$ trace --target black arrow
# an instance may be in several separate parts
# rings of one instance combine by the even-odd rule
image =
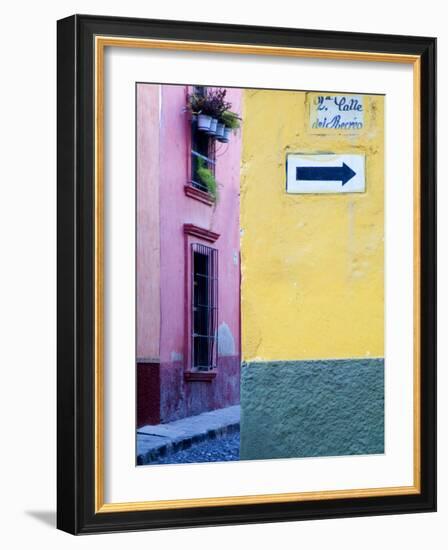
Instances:
[[[296,167],[296,179],[304,181],[342,181],[342,186],[357,174],[350,167],[343,163],[341,167],[336,166],[330,167],[322,167],[318,166],[314,167]]]

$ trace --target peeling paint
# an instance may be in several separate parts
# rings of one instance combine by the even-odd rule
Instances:
[[[228,325],[224,322],[219,325],[218,330],[218,354],[220,357],[227,356],[232,356],[236,354],[234,337]]]
[[[183,353],[174,351],[172,351],[171,354],[171,361],[174,362],[179,361],[183,361]]]

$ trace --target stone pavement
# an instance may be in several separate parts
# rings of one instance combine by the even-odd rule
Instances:
[[[164,424],[143,426],[137,430],[137,465],[149,464],[168,454],[188,448],[193,444],[209,439],[214,439],[239,430],[240,420],[240,405],[233,406],[204,413]]]

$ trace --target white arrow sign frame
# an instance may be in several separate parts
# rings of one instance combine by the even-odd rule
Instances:
[[[348,193],[363,193],[366,189],[365,166],[365,154],[298,154],[288,154],[286,160],[286,192],[292,194],[325,194]],[[342,173],[346,173],[345,177],[349,177],[348,181],[343,181]]]

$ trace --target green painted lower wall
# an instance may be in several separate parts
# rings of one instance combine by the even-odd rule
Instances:
[[[241,443],[240,456],[241,460],[256,459],[373,454],[384,454],[384,359],[346,359],[334,360],[252,362],[243,363],[241,385]]]

